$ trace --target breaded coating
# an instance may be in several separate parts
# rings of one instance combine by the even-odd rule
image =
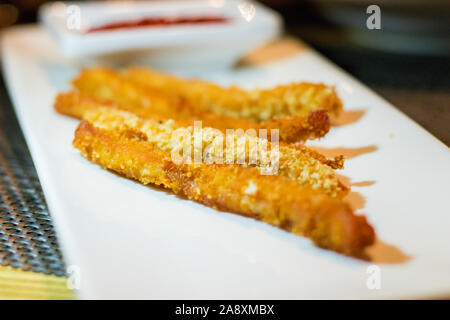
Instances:
[[[139,117],[145,119],[150,119],[158,121],[167,121],[166,117],[161,117],[143,108],[135,108],[124,105],[120,106],[114,102],[108,101],[100,101],[97,99],[83,95],[78,92],[59,93],[55,99],[54,107],[56,111],[62,114],[79,119],[84,119],[84,115],[88,112],[108,108],[119,110],[127,111],[134,114]],[[299,149],[304,153],[308,153],[312,157],[324,164],[328,165],[334,169],[342,169],[344,166],[344,160],[343,156],[338,156],[333,159],[329,159],[317,152],[301,144],[289,144],[281,142],[281,146]],[[178,119],[173,121],[173,127],[185,127],[192,126],[195,120]],[[268,140],[270,140],[271,129],[279,129],[275,126],[272,128],[256,128],[259,129],[267,129]],[[230,124],[230,128],[219,128],[224,134],[227,129],[241,129],[241,127],[234,128]],[[251,128],[243,128],[243,130],[253,129]],[[208,121],[202,123],[208,125]]]
[[[342,109],[342,103],[333,87],[305,82],[287,84],[268,89],[256,89],[248,91],[235,86],[225,88],[209,82],[194,79],[192,80],[179,78],[145,68],[128,68],[122,72],[125,77],[142,85],[151,90],[158,90],[172,96],[174,98],[180,98],[200,108],[216,113],[259,121],[263,121],[296,115],[301,116],[307,116],[311,111],[324,110],[334,116],[339,114]]]
[[[269,130],[275,128],[279,129],[279,140],[286,142],[299,142],[322,137],[329,131],[330,123],[327,111],[323,110],[315,110],[302,115],[296,114],[286,116],[275,119],[268,119],[262,122],[210,111],[200,107],[201,101],[187,101],[182,97],[178,97],[167,90],[163,92],[144,86],[124,77],[115,71],[107,69],[86,69],[73,81],[73,85],[84,98],[92,98],[103,102],[114,103],[118,108],[138,114],[142,117],[151,118],[158,117],[163,120],[172,119],[180,121],[189,121],[202,120],[205,126],[213,127],[225,132],[226,129],[242,128],[244,130],[251,129],[265,129]]]
[[[157,112],[152,112],[152,110],[147,108],[135,107],[131,104],[118,104],[115,102],[110,100],[97,98],[74,91],[69,92],[60,93],[55,97],[54,107],[56,111],[62,114],[79,119],[83,119],[84,114],[89,111],[101,108],[108,108],[130,112],[142,118],[163,121],[170,119],[178,118],[176,114],[175,114],[170,118]],[[177,123],[188,125],[192,123],[192,121],[183,119],[176,119]]]
[[[318,246],[352,256],[363,256],[365,248],[374,242],[374,232],[364,216],[356,216],[347,204],[340,199],[331,197],[322,192],[300,184],[285,177],[273,175],[263,175],[255,168],[245,168],[239,165],[217,164],[187,164],[177,165],[172,162],[170,154],[147,141],[147,137],[131,129],[125,130],[108,130],[97,128],[84,120],[77,128],[73,145],[80,150],[82,155],[91,161],[125,176],[139,181],[144,184],[154,184],[163,186],[198,202],[214,208],[236,213],[259,220],[302,236],[308,237]]]
[[[326,157],[322,154],[316,151],[311,149],[304,145],[300,144],[289,144],[290,147],[298,149],[314,158],[319,161],[323,164],[327,165],[334,169],[343,169],[344,167],[344,156],[342,155],[336,156],[332,159],[330,159]]]
[[[165,121],[168,119],[143,108],[134,108],[127,105],[119,105],[110,101],[100,101],[97,99],[72,91],[73,92],[62,93],[58,94],[55,99],[54,107],[56,111],[62,114],[79,119],[83,119],[85,113],[89,111],[94,111],[103,108],[108,108],[127,111],[136,115],[144,119],[151,119],[161,121]],[[290,146],[300,149],[321,162],[328,165],[334,169],[342,169],[344,166],[344,160],[343,156],[338,156],[333,159],[328,159],[321,154],[301,144],[294,145],[289,143]],[[177,119],[174,121],[174,125],[179,127],[192,125],[195,120]],[[268,136],[269,141],[271,137],[270,134],[272,129],[278,129],[278,126],[274,125],[273,127],[258,127],[257,130],[266,128]],[[230,128],[220,128],[221,132],[226,132],[226,129],[241,129],[240,125],[233,127],[230,122]],[[310,115],[316,117],[317,113],[322,113],[322,111],[316,111]],[[253,129],[251,126],[246,128],[241,128],[244,130]],[[207,127],[209,122],[203,122]],[[286,143],[280,142],[283,145],[289,145]],[[239,122],[241,119],[237,119]]]
[[[169,96],[154,90],[144,90],[138,86],[122,77],[115,71],[111,69],[101,68],[90,68],[82,71],[72,82],[73,86],[84,96],[93,98],[103,102],[109,102],[115,104],[120,108],[126,108],[127,111],[137,112],[142,109],[157,116],[168,118],[179,115],[182,117],[187,117],[191,114],[178,98]]]
[[[258,138],[256,131],[236,131],[225,135],[214,128],[202,127],[198,146],[199,161],[206,161],[212,163],[239,163],[245,166],[251,166],[259,168],[267,174],[276,169],[278,174],[303,184],[308,184],[314,188],[322,190],[332,196],[345,196],[349,190],[339,181],[330,164],[337,164],[341,159],[335,161],[327,159],[321,155],[305,147],[300,147],[284,144],[278,145],[277,158],[273,158],[275,153],[271,154],[272,144],[265,139]],[[167,152],[171,153],[176,151],[178,157],[187,142],[189,151],[189,159],[183,159],[179,161],[195,161],[195,138],[193,126],[185,126],[172,120],[160,121],[153,119],[144,119],[126,111],[94,104],[91,100],[77,108],[72,106],[69,112],[88,121],[98,127],[110,130],[132,130],[146,137],[147,141],[154,144],[159,148]],[[189,141],[174,138],[176,133],[187,134]],[[60,109],[64,101],[55,105]]]

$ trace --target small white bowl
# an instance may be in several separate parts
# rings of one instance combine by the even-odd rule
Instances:
[[[43,5],[39,10],[40,20],[56,40],[62,53],[67,56],[95,59],[104,63],[125,64],[146,64],[162,69],[211,68],[229,67],[246,53],[279,35],[282,29],[282,19],[277,13],[255,2],[231,0],[195,0],[191,1],[170,1],[82,2],[59,2]],[[124,21],[132,22],[147,18],[167,18],[210,17],[212,16],[225,18],[227,22],[222,22],[181,24],[131,28],[123,28],[94,32],[89,32],[91,28]]]

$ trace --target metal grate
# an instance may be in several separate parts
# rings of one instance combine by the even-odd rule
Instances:
[[[17,122],[4,88],[3,82],[0,82],[0,265],[60,276],[65,276],[65,266],[57,241],[51,218],[49,214],[37,175],[20,129]]]

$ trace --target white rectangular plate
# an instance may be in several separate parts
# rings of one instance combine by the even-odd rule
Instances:
[[[204,78],[226,85],[234,83],[245,87],[270,86],[295,80],[322,81],[328,84],[335,84],[347,110],[365,110],[361,120],[348,125],[334,128],[319,145],[329,147],[359,148],[375,145],[377,150],[348,160],[342,173],[358,184],[352,188],[366,198],[363,210],[381,240],[372,253],[375,261],[365,262],[314,247],[308,239],[302,238],[253,220],[211,209],[117,176],[92,164],[80,156],[71,144],[78,121],[59,115],[51,108],[57,91],[68,90],[70,80],[82,66],[60,55],[50,37],[39,27],[22,27],[8,31],[4,37],[3,65],[9,90],[43,187],[67,264],[79,271],[81,285],[78,294],[80,298],[183,298],[286,299],[311,298],[402,298],[450,295],[450,154],[448,148],[379,97],[308,48],[291,57],[263,66],[203,74]],[[376,287],[378,270],[381,288]],[[367,268],[375,264],[379,269]]]

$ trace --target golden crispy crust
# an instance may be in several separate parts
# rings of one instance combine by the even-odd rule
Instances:
[[[127,105],[119,105],[110,101],[103,101],[72,91],[73,92],[59,93],[55,99],[54,107],[56,111],[62,114],[82,120],[87,112],[94,111],[105,107],[113,109],[121,110],[130,112],[144,119],[151,119],[159,121],[165,121],[169,119],[162,117],[155,113],[143,108],[134,108]],[[344,166],[344,160],[343,156],[338,156],[333,159],[329,159],[317,152],[301,144],[293,144],[281,143],[282,146],[287,146],[298,149],[309,154],[309,155],[322,163],[327,165],[335,169],[342,169]],[[189,126],[193,125],[193,120],[180,119],[176,119],[173,124],[178,127]],[[237,119],[236,123],[229,123],[230,127],[224,127],[219,129],[224,133],[226,129],[241,128],[244,130],[250,129],[253,127],[241,127],[239,121],[242,119]],[[282,123],[278,126],[274,123],[285,120],[279,119],[272,122],[275,124],[264,127],[257,127],[256,129],[268,129],[268,138],[270,141],[270,130],[283,127]],[[323,111],[312,112],[309,117],[322,117]],[[286,130],[294,130],[295,127],[285,123]],[[202,123],[209,127],[214,127],[210,122],[206,121]],[[315,119],[310,122],[317,123],[317,121],[328,121],[328,118],[319,120]],[[299,125],[303,125],[301,121],[297,121]]]
[[[98,110],[105,107],[129,112],[144,119],[150,119],[160,121],[165,121],[170,119],[174,119],[174,125],[178,127],[192,126],[196,119],[187,119],[178,117],[177,114],[173,114],[174,117],[168,118],[145,108],[136,108],[129,104],[119,105],[111,101],[97,99],[79,92],[71,91],[72,92],[60,93],[56,96],[54,106],[55,110],[62,114],[82,120],[87,112]],[[228,121],[223,121],[220,128],[215,127],[213,121],[202,121],[204,126],[216,128],[224,132],[228,129],[241,129],[245,130],[255,128],[256,130],[263,129],[268,129],[268,138],[270,141],[270,130],[282,128],[280,133],[284,132],[297,130],[295,125],[302,126],[316,126],[311,131],[318,132],[324,123],[328,123],[328,118],[323,110],[311,112],[306,122],[301,121],[294,116],[290,118],[274,120],[262,124],[258,124],[256,128],[252,126],[253,122],[249,125],[247,120],[243,119],[233,118]],[[287,141],[282,141],[281,145],[298,149],[323,163],[328,165],[334,169],[342,169],[344,166],[344,160],[343,156],[338,156],[333,159],[329,159],[317,152],[301,144],[292,144]],[[298,135],[293,133],[286,135],[292,137]],[[298,123],[293,125],[289,120]]]
[[[78,100],[76,95],[70,95],[61,94],[56,100],[55,107],[58,111],[87,120],[96,126],[110,130],[118,130],[131,129],[147,137],[148,141],[168,152],[172,151],[179,146],[173,138],[176,129],[187,127],[185,123],[178,123],[172,120],[166,121],[158,121],[158,119],[145,119],[132,114],[104,104],[100,104],[90,99],[86,100]],[[278,174],[282,175],[303,184],[308,184],[315,188],[320,189],[333,196],[345,196],[348,192],[348,188],[341,183],[332,169],[339,164],[335,161],[327,159],[316,152],[304,147],[281,144],[279,148],[279,167]],[[271,163],[261,164],[261,161],[250,164],[250,146],[263,146],[262,139],[245,135],[245,148],[237,149],[239,135],[235,132],[228,136],[222,135],[221,151],[224,152],[219,154],[212,150],[207,153],[211,160],[219,158],[223,161],[229,157],[227,151],[233,151],[232,157],[233,163],[237,163],[238,158],[245,159],[244,163],[261,169],[270,169]],[[212,128],[202,128],[202,150],[206,150],[207,146],[212,146],[217,135],[217,131]],[[255,156],[252,158],[263,159],[269,159],[272,146],[270,142],[266,142],[266,153],[262,157],[260,149],[259,157]],[[189,148],[194,151],[193,127],[191,122],[190,127],[185,128],[190,137]],[[225,142],[231,138],[235,141],[233,149],[228,150]],[[193,151],[189,160],[193,160]]]
[[[344,167],[344,156],[342,155],[336,156],[332,159],[329,159],[320,153],[314,150],[313,150],[302,144],[289,144],[290,147],[301,151],[305,153],[319,161],[323,164],[327,165],[334,169],[343,169]]]
[[[307,184],[316,189],[320,189],[333,196],[345,196],[349,189],[340,183],[332,168],[313,157],[313,152],[305,148],[292,147],[286,144],[278,145],[279,167],[278,174],[303,184]],[[172,139],[176,129],[181,129],[171,120],[163,122],[142,119],[130,113],[106,108],[102,108],[85,114],[84,119],[92,123],[96,126],[110,130],[132,130],[147,137],[147,141],[156,145],[165,151],[170,152],[177,148],[181,150],[182,142]],[[234,132],[225,136],[221,135],[220,154],[213,149],[208,150],[209,160],[220,158],[224,162],[228,157],[229,153],[232,157],[232,163],[238,163],[238,159],[243,159],[244,165],[254,166],[260,169],[270,169],[274,163],[261,163],[262,160],[250,165],[250,146],[266,146],[265,150],[259,147],[259,158],[255,154],[254,160],[270,159],[271,155],[272,144],[264,139],[247,135],[243,132],[241,137],[238,133]],[[215,128],[202,128],[200,136],[202,151],[212,145],[218,133]],[[195,150],[194,130],[192,126],[182,129],[189,134],[189,150]],[[233,148],[227,148],[228,139],[233,141]],[[237,149],[238,140],[243,142],[242,148]],[[193,151],[190,156],[188,161],[194,161]]]
[[[174,119],[180,121],[189,121],[202,120],[204,125],[216,128],[224,132],[228,129],[241,128],[245,130],[252,128],[257,129],[279,129],[279,135],[280,141],[289,142],[299,142],[322,137],[329,131],[330,123],[327,110],[312,110],[301,115],[297,114],[287,115],[280,118],[263,121],[257,121],[236,116],[232,116],[204,109],[200,107],[201,102],[192,100],[188,101],[184,98],[173,95],[167,88],[162,92],[154,89],[145,87],[138,83],[122,76],[113,70],[105,69],[85,69],[73,82],[74,86],[85,99],[89,97],[108,103],[113,104],[117,107],[134,113],[146,118]]]
[[[77,128],[73,144],[89,160],[111,170],[144,183],[161,185],[198,202],[214,208],[226,210],[257,219],[299,235],[309,237],[316,245],[348,255],[362,256],[365,248],[374,242],[374,231],[363,216],[356,216],[345,202],[281,176],[269,175],[261,175],[256,168],[244,168],[238,165],[192,164],[175,165],[170,159],[170,154],[146,141],[146,137],[131,129],[122,131],[99,129],[84,120]]]
[[[144,108],[135,108],[129,105],[119,105],[111,101],[103,101],[77,92],[71,91],[72,92],[60,93],[56,96],[54,106],[55,110],[62,114],[79,119],[83,119],[85,112],[94,111],[105,107],[109,108],[126,111],[144,119],[151,119],[159,121],[165,121],[170,119],[174,119],[175,125],[180,127],[193,125],[195,119],[180,119],[176,116],[171,118],[163,117]],[[207,127],[216,128],[224,132],[228,129],[242,129],[245,131],[253,128],[256,130],[263,129],[267,130],[269,141],[271,137],[270,134],[272,129],[280,129],[280,133],[297,130],[295,125],[291,125],[290,121],[284,121],[288,119],[280,119],[271,121],[264,125],[259,124],[255,127],[250,125],[246,126],[247,120],[239,119],[235,119],[232,121],[222,122],[223,126],[219,128],[209,121],[202,121],[202,124]],[[342,169],[344,165],[344,160],[342,156],[335,157],[335,159],[328,159],[321,154],[300,144],[293,145],[287,141],[282,141],[281,145],[286,145],[299,149],[325,164],[329,165],[334,169]],[[322,125],[317,123],[328,122],[328,117],[324,115],[324,111],[315,111],[310,114],[306,123],[296,119],[296,116],[290,118],[293,122],[297,122],[297,126],[316,126],[316,128],[310,130],[317,132]],[[295,136],[296,134],[292,133],[287,136]]]
[[[304,82],[282,85],[269,89],[256,89],[248,91],[235,86],[225,88],[206,81],[183,79],[148,69],[135,67],[124,70],[122,74],[130,80],[138,83],[149,89],[159,91],[184,100],[202,109],[225,115],[250,119],[257,121],[266,121],[270,119],[296,115],[305,116],[316,110],[325,110],[334,116],[339,114],[342,109],[342,103],[333,88],[322,84],[316,84]]]

